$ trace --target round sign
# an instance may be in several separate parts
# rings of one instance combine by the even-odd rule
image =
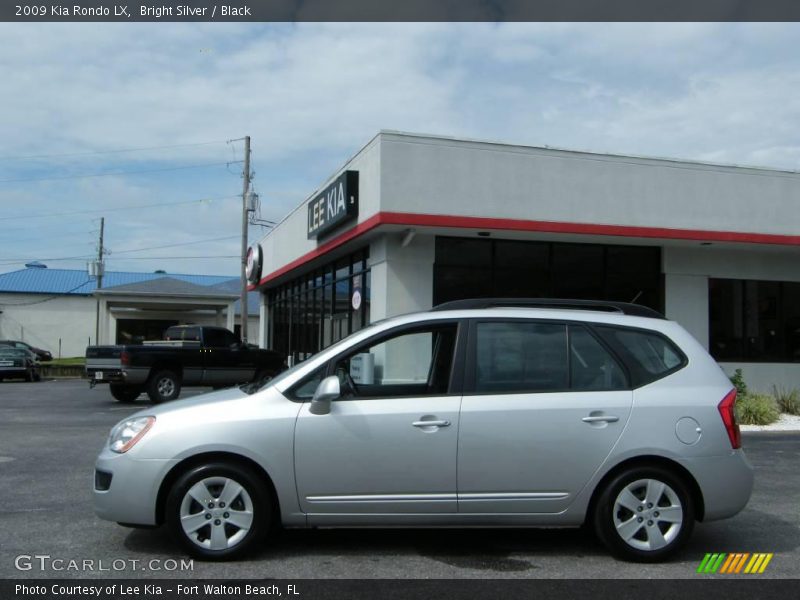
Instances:
[[[262,250],[260,244],[255,244],[249,248],[246,257],[246,267],[245,271],[247,279],[250,283],[258,283],[261,274],[262,264]]]
[[[360,308],[362,301],[362,297],[360,289],[356,288],[353,292],[351,300],[352,309],[357,310]]]

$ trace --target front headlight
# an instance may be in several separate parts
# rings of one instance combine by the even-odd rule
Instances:
[[[119,453],[125,453],[139,441],[153,425],[155,421],[155,416],[146,416],[125,420],[116,425],[111,431],[109,438],[109,448],[113,451]]]

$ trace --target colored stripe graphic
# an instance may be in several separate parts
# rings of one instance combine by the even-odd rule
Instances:
[[[726,553],[707,553],[697,570],[698,573],[716,573],[726,556]]]
[[[743,574],[763,574],[774,555],[773,553],[707,553],[704,557],[697,569],[697,573],[713,574],[717,573],[724,574],[740,574],[744,568]]]
[[[739,573],[741,571],[744,566],[745,562],[749,556],[749,553],[743,553],[736,566],[735,573]]]

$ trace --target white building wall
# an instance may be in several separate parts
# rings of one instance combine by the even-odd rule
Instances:
[[[68,297],[60,296],[56,298],[40,294],[0,294],[0,339],[11,339],[20,340],[51,352],[57,358],[61,339],[61,357],[84,356],[87,343],[95,343],[95,329],[96,303],[94,298],[82,296]],[[51,299],[42,302],[46,297]]]
[[[386,211],[580,223],[720,231],[750,232],[796,236],[800,230],[800,213],[795,206],[800,193],[800,175],[794,173],[663,160],[615,156],[387,133],[381,134],[381,210]]]
[[[382,235],[371,244],[369,262],[372,271],[371,322],[387,317],[431,308],[433,295],[433,266],[435,255],[435,238],[431,235],[416,235],[406,247],[401,246],[404,233]]]
[[[0,339],[20,340],[51,352],[56,359],[59,355],[59,341],[61,341],[61,357],[85,356],[86,346],[95,344],[96,301],[94,297],[78,296],[59,296],[55,298],[40,294],[0,294]],[[100,344],[115,344],[118,319],[154,319],[175,320],[202,325],[217,325],[216,313],[189,313],[179,314],[167,311],[121,312],[111,310],[100,321]],[[252,314],[248,320],[249,331],[259,331],[259,317]]]

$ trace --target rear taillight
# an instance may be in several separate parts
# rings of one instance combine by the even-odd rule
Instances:
[[[125,366],[129,366],[130,364],[130,354],[126,351],[122,351],[120,355],[120,359],[121,365]]]
[[[733,449],[741,448],[741,438],[740,429],[737,421],[735,412],[736,394],[735,388],[728,393],[718,405],[718,409],[721,416]]]

